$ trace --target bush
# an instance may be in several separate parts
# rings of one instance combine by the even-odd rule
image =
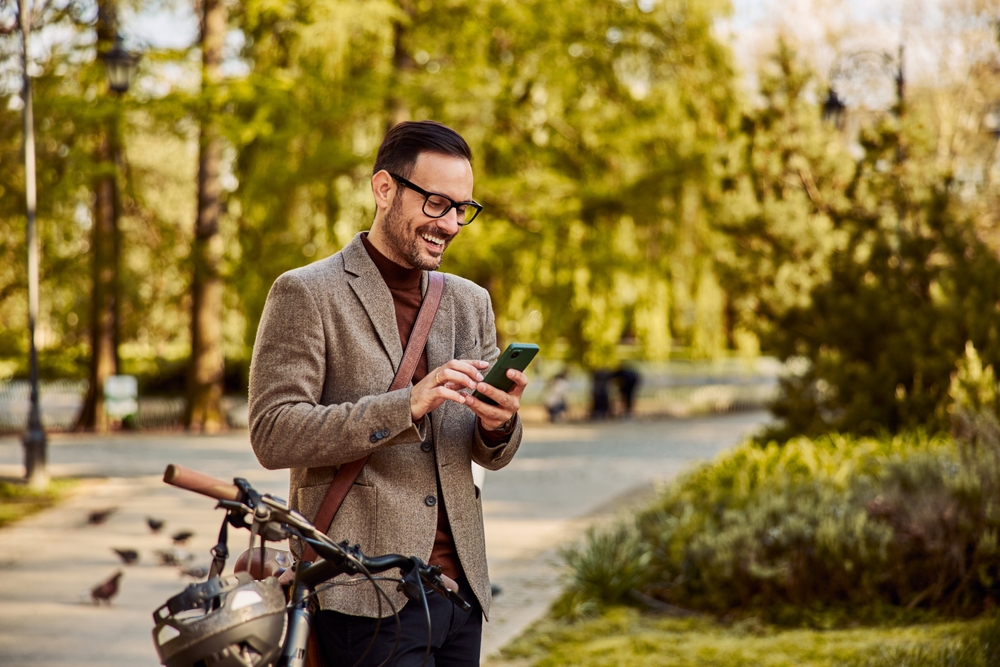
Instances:
[[[566,592],[555,604],[555,613],[561,617],[576,618],[586,616],[597,610],[596,601],[600,601],[606,604],[626,603],[632,600],[632,591],[641,589],[647,584],[650,572],[651,551],[634,525],[621,523],[606,531],[589,530],[586,536],[587,548],[570,548],[563,550],[561,555],[570,568],[572,581]]]
[[[971,441],[914,433],[905,435],[859,438],[835,435],[758,446],[749,442],[676,481],[629,527],[617,527],[613,533],[593,534],[566,559],[574,575],[564,599],[573,599],[576,608],[625,601],[623,582],[634,579],[641,594],[671,605],[719,614],[758,610],[771,622],[840,625],[851,621],[914,617],[929,612],[972,616],[995,606],[1000,586],[1000,442],[986,437]],[[636,553],[651,563],[645,577],[613,577],[602,573]]]

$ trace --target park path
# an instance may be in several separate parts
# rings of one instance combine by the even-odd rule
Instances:
[[[53,435],[48,448],[51,474],[87,478],[65,504],[0,531],[0,667],[156,667],[158,661],[150,639],[152,611],[188,583],[174,568],[158,566],[153,550],[170,547],[170,534],[183,529],[195,533],[186,548],[196,556],[195,565],[207,565],[222,517],[211,500],[164,485],[160,479],[166,463],[177,462],[225,479],[243,475],[260,490],[284,496],[287,490],[287,472],[263,470],[252,456],[246,431],[216,436],[190,436],[182,434],[119,434],[108,436]],[[626,503],[651,492],[654,484],[667,480],[694,462],[706,460],[766,422],[766,413],[752,412],[697,419],[554,425],[527,424],[523,445],[512,463],[501,472],[487,472],[484,487],[484,516],[492,580],[501,588],[484,631],[483,655],[489,657],[541,616],[559,590],[557,550],[580,536],[585,527],[612,515]],[[138,564],[124,568],[121,590],[111,606],[96,607],[89,603],[88,588],[121,567],[111,547],[137,549],[141,555]],[[0,477],[21,476],[22,450],[17,438],[0,438]],[[89,525],[86,518],[92,510],[117,508],[102,525]],[[150,515],[167,520],[163,534],[152,534],[144,521]],[[230,531],[230,551],[240,552],[246,531]]]

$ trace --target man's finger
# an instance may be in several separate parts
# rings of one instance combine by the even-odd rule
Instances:
[[[513,381],[514,385],[508,393],[517,396],[521,396],[528,383],[528,378],[524,373],[515,369],[509,369],[506,376]]]
[[[470,395],[467,398],[467,404],[478,414],[483,417],[504,421],[513,413],[519,410],[519,395],[508,393],[484,383],[479,383],[476,388],[480,393],[494,401],[496,406]]]
[[[453,385],[473,389],[478,381],[482,376],[478,375],[478,371],[473,370],[474,375],[470,376],[468,374],[458,370],[443,367],[434,373],[434,384],[441,386],[446,386]]]

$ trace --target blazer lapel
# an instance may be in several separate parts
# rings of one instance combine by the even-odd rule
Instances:
[[[391,294],[376,266],[369,256],[363,245],[359,234],[342,250],[346,270],[353,275],[350,281],[351,286],[366,311],[380,341],[391,361],[394,370],[398,370],[403,355]]]

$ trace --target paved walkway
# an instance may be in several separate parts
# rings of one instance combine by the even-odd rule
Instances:
[[[252,455],[245,431],[202,437],[173,434],[51,437],[49,454],[52,475],[87,477],[68,503],[0,531],[0,667],[155,667],[158,662],[150,637],[153,610],[189,583],[175,568],[158,565],[154,551],[171,547],[170,535],[181,529],[195,533],[187,547],[198,565],[207,565],[222,517],[211,500],[164,485],[160,479],[166,463],[177,462],[224,479],[243,475],[260,490],[286,495],[287,472],[262,470]],[[529,425],[519,454],[506,470],[487,473],[484,489],[484,514],[492,580],[502,588],[484,631],[484,656],[489,657],[541,616],[559,590],[556,550],[579,536],[582,530],[697,460],[706,460],[764,422],[768,415],[757,412],[699,419],[586,425]],[[110,606],[96,607],[89,602],[89,588],[118,569],[124,570],[120,593]],[[0,477],[21,476],[23,456],[19,439],[0,437]],[[141,556],[137,565],[122,567],[111,548],[135,548]],[[117,508],[101,526],[86,523],[90,511]],[[147,515],[167,520],[162,534],[152,534],[146,525]],[[238,552],[249,533],[230,530],[230,549]]]

